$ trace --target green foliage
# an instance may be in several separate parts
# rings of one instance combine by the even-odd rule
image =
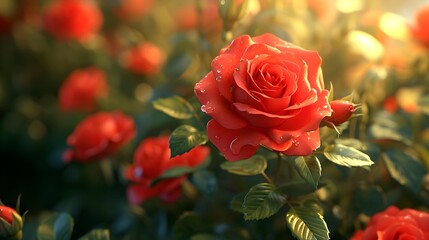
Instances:
[[[188,101],[183,98],[179,96],[175,96],[168,98],[164,98],[156,100],[153,103],[153,107],[158,110],[161,111],[170,116],[177,119],[189,119],[193,117],[194,111],[193,107],[192,106]]]
[[[171,135],[169,140],[169,144],[171,152],[171,157],[176,157],[174,156],[180,155],[189,151],[195,147],[206,143],[208,139],[206,133],[200,131],[193,127],[189,125],[181,125],[173,131]]]
[[[335,163],[342,166],[351,167],[364,167],[372,165],[373,163],[368,155],[354,148],[350,147],[340,144],[333,144],[326,147],[323,152],[326,158]]]
[[[419,108],[423,113],[428,114],[429,114],[429,95],[426,95],[419,98],[418,103]]]
[[[110,235],[109,230],[105,229],[94,229],[87,234],[78,239],[81,240],[110,240]]]
[[[319,179],[320,179],[322,169],[321,166],[320,162],[318,158],[314,156],[309,156],[305,157],[301,156],[296,158],[295,158],[293,162],[296,170],[301,177],[309,184],[315,189],[317,189]]]
[[[232,210],[242,213],[244,213],[244,208],[243,203],[247,193],[245,192],[241,192],[233,197],[230,203],[230,206]]]
[[[356,190],[354,196],[354,201],[357,207],[360,211],[361,212],[369,216],[370,216],[384,209],[385,205],[385,199],[383,195],[382,190],[380,187],[376,186],[368,186],[360,185]]]
[[[322,211],[320,207],[316,201],[312,200],[308,200],[303,203],[291,205],[290,209],[286,215],[286,221],[290,230],[291,230],[295,237],[301,240],[322,240],[329,239],[329,231],[326,223],[323,217]]]
[[[72,234],[74,223],[73,218],[69,214],[65,213],[53,213],[45,219],[38,227],[37,232],[37,240],[65,240],[70,239]]]
[[[213,196],[217,190],[218,186],[217,185],[217,179],[215,175],[210,171],[205,170],[201,170],[194,173],[192,177],[192,181],[199,191],[208,196]]]
[[[234,162],[225,162],[220,165],[221,168],[229,172],[234,174],[247,176],[260,174],[266,170],[267,166],[267,162],[264,156],[259,155],[255,155],[248,159],[238,161]]]
[[[210,226],[207,223],[201,216],[196,213],[192,212],[187,212],[183,214],[182,214],[175,224],[173,228],[174,239],[179,240],[188,240],[201,234],[207,234],[211,232]],[[201,238],[196,238],[199,239]]]
[[[422,180],[426,172],[424,164],[408,153],[398,149],[391,149],[384,152],[383,157],[384,161],[391,176],[402,185],[403,185],[416,194],[418,193],[421,187]]]
[[[286,199],[275,187],[270,184],[266,183],[261,183],[252,187],[245,196],[242,204],[243,206],[244,220],[257,220],[267,218],[271,216],[277,212],[285,203]]]

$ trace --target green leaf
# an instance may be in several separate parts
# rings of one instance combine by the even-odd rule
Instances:
[[[370,216],[384,209],[385,205],[385,201],[386,202],[382,193],[382,189],[380,187],[376,186],[367,186],[361,185],[356,189],[354,197],[354,201],[358,209],[365,214],[369,216]]]
[[[110,240],[110,235],[109,230],[105,229],[95,229],[78,239],[81,240]]]
[[[239,161],[233,162],[225,162],[220,165],[221,168],[231,173],[239,175],[246,175],[244,176],[256,175],[260,174],[266,170],[267,166],[267,162],[265,158],[260,155],[256,155],[252,157],[251,158]]]
[[[171,156],[172,158],[178,155],[180,155],[189,151],[195,147],[199,145],[205,144],[207,141],[207,135],[203,132],[201,132],[195,128],[191,126],[187,125],[181,125],[173,131],[170,137],[169,142],[169,146],[171,150]]]
[[[406,187],[417,195],[421,187],[422,180],[426,172],[424,164],[407,153],[402,150],[396,149],[391,149],[393,150],[388,150],[382,155],[385,162],[388,170],[391,176],[402,185]]]
[[[320,180],[321,172],[322,170],[321,165],[317,157],[313,156],[303,157],[301,156],[294,159],[294,166],[299,175],[308,183],[314,188],[317,189],[319,178]]]
[[[242,213],[244,213],[244,208],[243,204],[245,197],[247,193],[245,192],[241,192],[233,197],[230,203],[230,206],[232,210]]]
[[[188,240],[192,238],[190,237],[197,235],[197,234],[210,233],[211,231],[210,227],[207,223],[207,220],[202,218],[201,216],[196,213],[192,212],[184,212],[186,213],[182,214],[173,227],[173,233],[174,239],[179,240]]]
[[[209,164],[211,160],[210,161],[210,156],[208,156],[203,163],[194,167],[188,167],[182,166],[176,167],[169,169],[162,174],[151,182],[151,186],[155,185],[160,181],[165,179],[174,178],[198,171],[198,170],[206,168]]]
[[[69,214],[65,213],[53,213],[47,218],[38,226],[37,233],[37,240],[65,240],[70,239],[72,234],[74,223],[72,218]]]
[[[169,98],[164,98],[156,100],[152,103],[154,108],[165,113],[166,114],[174,118],[179,119],[191,119],[194,113],[194,110],[192,106],[188,101],[183,98],[179,96],[174,96]]]
[[[243,211],[245,220],[257,220],[267,218],[271,216],[277,212],[285,203],[286,199],[281,193],[270,184],[266,183],[261,183],[254,186],[249,190],[244,199],[243,204]]]
[[[366,167],[374,164],[368,155],[354,148],[350,147],[340,144],[334,144],[326,147],[323,152],[326,158],[335,163],[343,166],[350,167]]]
[[[322,214],[320,206],[314,201],[310,200],[303,203],[299,205],[292,205],[291,208],[286,215],[286,221],[290,230],[292,231],[293,235],[299,239],[306,240],[322,240],[329,239],[329,230],[325,221]]]

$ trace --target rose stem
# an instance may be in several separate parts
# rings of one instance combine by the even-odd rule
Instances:
[[[267,176],[265,172],[261,172],[261,175],[265,178],[268,183],[274,186],[275,186],[274,182]]]
[[[275,170],[274,182],[277,183],[281,175],[282,161],[282,154],[279,152],[277,152],[277,156],[278,156],[275,168],[277,169]]]

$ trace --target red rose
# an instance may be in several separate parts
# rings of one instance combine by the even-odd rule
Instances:
[[[421,8],[418,11],[415,16],[415,22],[411,27],[411,31],[414,37],[420,42],[427,47],[429,47],[429,30],[427,27],[429,24],[429,5],[426,5]]]
[[[392,205],[384,211],[373,216],[364,231],[357,231],[351,239],[356,240],[378,239],[381,240],[400,240],[411,239],[418,240],[429,239],[429,213],[421,212],[411,209],[406,209],[400,210]]]
[[[63,40],[76,40],[83,41],[88,39],[96,33],[101,28],[103,20],[102,14],[93,1],[85,0],[57,0],[47,8],[44,14],[43,25],[46,30],[57,38]]]
[[[5,206],[0,202],[0,238],[13,239],[21,239],[22,237],[22,228],[23,224],[22,217],[17,213],[15,209]]]
[[[96,105],[96,100],[107,95],[108,86],[107,86],[105,73],[100,69],[91,67],[86,69],[76,70],[69,75],[62,85],[59,92],[59,103],[62,110],[67,111],[75,110],[90,111],[94,109]]]
[[[111,113],[107,112],[101,112],[90,116],[78,124],[72,134],[68,137],[67,142],[71,148],[65,152],[65,161],[70,161],[75,158],[77,161],[86,162],[96,160],[112,154],[118,150],[122,146],[131,140],[134,136],[136,131],[133,119],[124,115],[120,112],[115,112]]]
[[[198,146],[190,151],[181,155],[170,158],[169,138],[165,136],[164,137],[148,138],[142,141],[135,152],[133,164],[125,169],[125,178],[133,183],[128,189],[128,198],[131,203],[136,204],[140,204],[152,197],[159,196],[163,201],[170,202],[174,202],[180,197],[181,189],[180,183],[183,181],[185,176],[163,180],[153,186],[149,186],[153,180],[163,174],[165,171],[174,167],[182,166],[187,167],[194,167],[202,163],[210,153],[209,148],[202,146]]]
[[[154,2],[153,0],[120,0],[114,10],[115,14],[120,18],[124,20],[131,20],[136,19],[144,15],[150,11],[153,8]]]
[[[153,75],[159,72],[163,64],[165,59],[164,52],[154,44],[147,42],[142,43],[136,47],[131,49],[125,53],[125,57],[124,61],[125,67],[134,73],[138,74],[149,75]]]
[[[289,155],[307,155],[320,146],[319,126],[323,118],[331,115],[331,109],[327,99],[328,91],[324,89],[320,66],[321,59],[317,52],[303,49],[286,42],[271,34],[266,34],[256,37],[242,36],[234,40],[228,47],[221,50],[219,55],[211,63],[212,70],[194,88],[196,94],[202,105],[201,109],[213,118],[207,125],[208,136],[211,142],[224,154],[226,159],[232,161],[249,158],[257,151],[259,145]]]
[[[5,35],[9,33],[12,27],[12,21],[9,19],[1,15],[0,16],[0,36]]]

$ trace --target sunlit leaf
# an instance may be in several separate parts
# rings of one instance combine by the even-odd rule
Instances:
[[[179,96],[175,96],[168,98],[164,98],[156,100],[152,103],[154,108],[165,113],[166,114],[174,118],[181,119],[188,119],[192,118],[194,111],[192,106],[188,101],[183,98]]]
[[[40,224],[37,229],[37,240],[65,240],[70,239],[72,234],[74,223],[73,218],[69,214],[65,213],[53,213]]]
[[[110,240],[110,235],[109,230],[105,229],[95,229],[78,239],[81,240]]]
[[[320,208],[316,202],[310,200],[303,203],[299,205],[293,205],[286,215],[286,221],[290,230],[292,231],[293,235],[299,239],[306,240],[322,240],[329,239],[329,230],[326,223],[324,219]]]
[[[174,156],[180,155],[189,151],[195,147],[199,145],[205,144],[207,141],[207,136],[205,132],[202,132],[193,127],[189,125],[181,125],[173,131],[171,135],[169,140],[169,144],[171,151],[171,157],[176,157]]]
[[[401,150],[397,149],[391,149],[393,150],[388,150],[383,154],[383,158],[386,164],[388,170],[391,176],[402,185],[406,187],[416,194],[419,192],[421,186],[422,180],[426,172],[424,164],[409,154]]]
[[[299,175],[308,183],[313,187],[317,189],[318,182],[321,175],[321,165],[317,157],[313,156],[303,157],[301,156],[294,159],[294,166]]]
[[[256,175],[260,174],[265,171],[265,170],[267,166],[267,162],[265,158],[260,155],[256,155],[252,157],[251,158],[239,161],[233,162],[225,162],[220,165],[221,168],[231,173],[239,175],[246,175],[244,176]]]
[[[373,163],[368,155],[354,148],[350,147],[340,144],[334,144],[326,147],[323,152],[326,158],[335,163],[343,166],[350,167],[363,167],[372,165]]]
[[[243,204],[243,211],[245,220],[257,220],[267,218],[271,216],[277,212],[284,204],[286,200],[284,196],[276,189],[270,184],[266,183],[262,183],[254,186],[249,190],[244,199]]]

